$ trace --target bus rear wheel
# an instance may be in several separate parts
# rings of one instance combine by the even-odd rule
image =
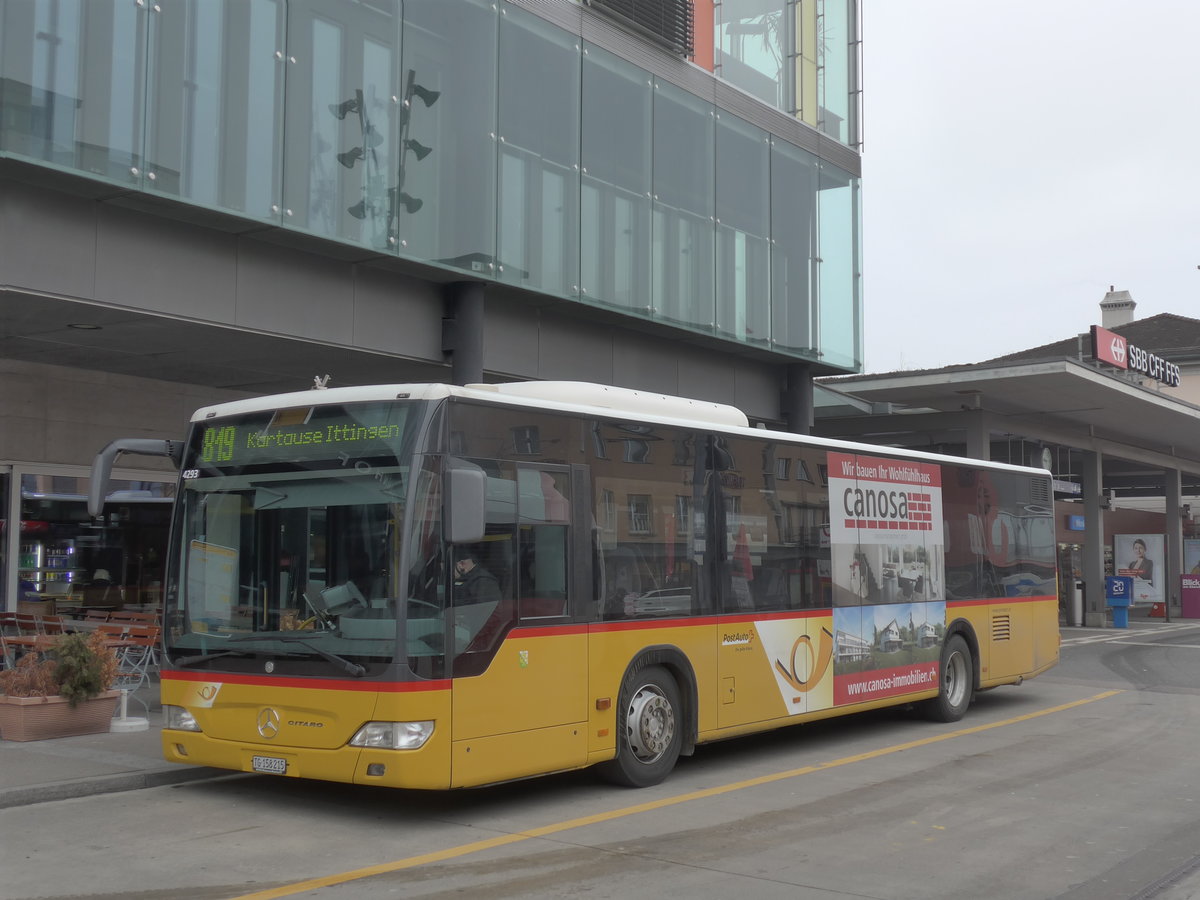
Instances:
[[[940,691],[938,696],[926,702],[925,711],[930,719],[941,722],[956,722],[964,716],[973,696],[974,688],[972,655],[966,641],[961,635],[955,634],[946,641],[943,648],[940,665]]]
[[[645,787],[660,783],[672,770],[679,756],[682,742],[680,693],[674,678],[662,666],[650,666],[635,671],[627,676],[622,687],[617,715],[617,757],[601,767],[602,774],[613,783],[631,787]]]

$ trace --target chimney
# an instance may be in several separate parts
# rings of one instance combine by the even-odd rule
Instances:
[[[1116,291],[1112,285],[1100,304],[1102,315],[1102,327],[1109,329],[1129,324],[1134,321],[1134,311],[1137,305],[1128,291]]]

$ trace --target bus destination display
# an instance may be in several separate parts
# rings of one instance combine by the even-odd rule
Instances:
[[[405,432],[406,411],[401,407],[391,406],[354,409],[352,414],[344,409],[322,409],[317,420],[309,421],[310,410],[281,410],[265,422],[260,414],[245,420],[202,426],[197,461],[212,465],[243,465],[274,460],[300,461],[336,458],[341,455],[354,457],[394,455]]]

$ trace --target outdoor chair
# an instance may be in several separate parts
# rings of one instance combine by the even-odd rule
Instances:
[[[0,627],[0,669],[10,669],[14,667],[17,659],[17,648],[10,645],[6,639],[6,631]]]
[[[118,650],[118,675],[113,687],[126,693],[143,705],[149,715],[149,704],[135,693],[149,682],[151,672],[158,667],[157,648],[160,631],[157,627],[133,625],[120,630],[120,646]],[[113,626],[105,625],[100,628],[108,634]]]
[[[44,633],[42,617],[34,614],[17,612],[14,615],[19,635],[24,636],[35,635]]]

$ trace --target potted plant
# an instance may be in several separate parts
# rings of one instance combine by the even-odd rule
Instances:
[[[0,673],[0,739],[24,741],[108,731],[120,692],[111,689],[118,672],[118,662],[114,651],[106,645],[104,635],[97,631],[88,635],[77,633],[64,635],[56,641],[52,650],[47,652],[31,651],[21,658],[13,668]]]

